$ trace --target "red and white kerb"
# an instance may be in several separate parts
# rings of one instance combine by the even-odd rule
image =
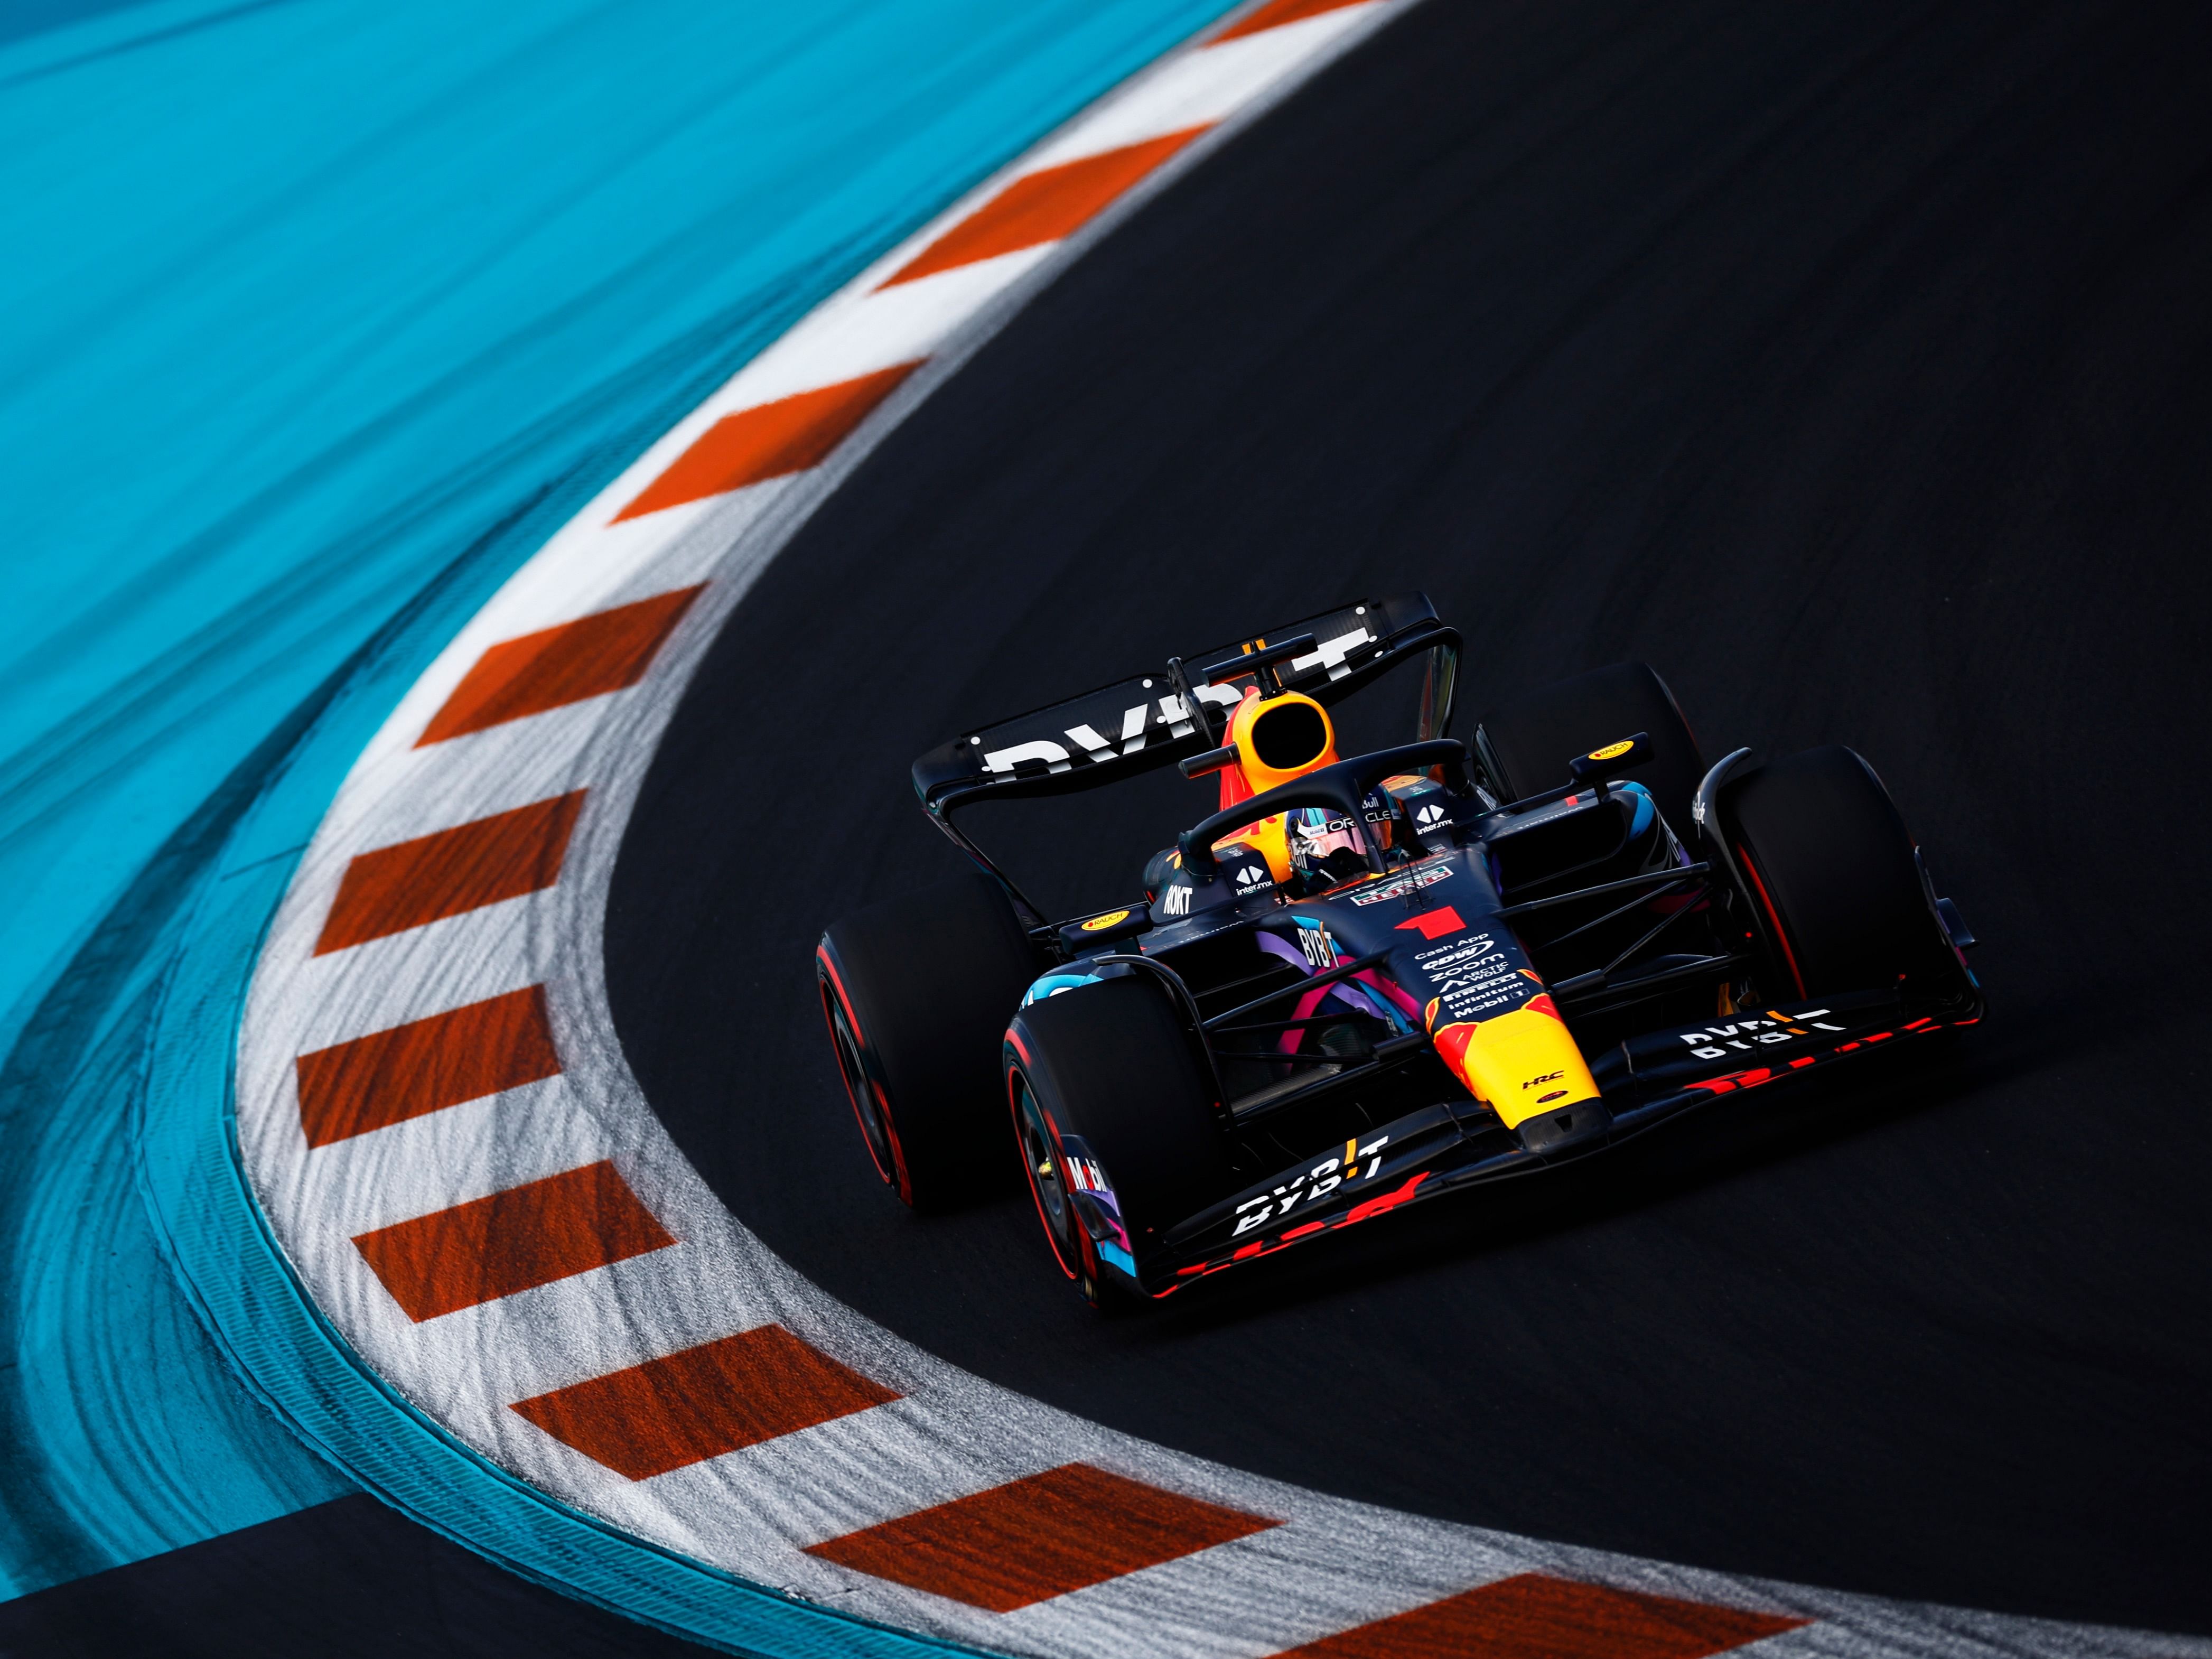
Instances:
[[[822,1294],[726,1212],[659,1127],[623,1061],[605,999],[599,932],[613,860],[652,749],[704,648],[758,572],[866,451],[1109,216],[1385,20],[1402,0],[1272,0],[1172,54],[1060,131],[810,314],[665,435],[514,575],[407,695],[343,783],[278,910],[251,988],[237,1053],[239,1149],[252,1189],[302,1285],[363,1363],[447,1432],[547,1494],[659,1547],[862,1616],[1004,1651],[1042,1655],[1484,1655],[1694,1659],[1753,1644],[1813,1656],[1941,1644],[1944,1652],[2146,1653],[2114,1633],[1943,1614],[1539,1543],[1345,1502],[1179,1455],[1012,1395],[914,1348]]]

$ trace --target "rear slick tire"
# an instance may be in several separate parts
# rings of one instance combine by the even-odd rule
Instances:
[[[1139,1299],[1124,1280],[1109,1273],[1083,1212],[1086,1205],[1110,1231],[1118,1218],[1133,1266],[1140,1269],[1171,1227],[1225,1194],[1231,1180],[1214,1098],[1181,1014],[1161,988],[1133,974],[1064,992],[1023,1008],[1006,1031],[1004,1054],[1007,1108],[1036,1213],[1057,1264],[1095,1306],[1109,1309]]]
[[[1897,988],[1923,994],[1945,994],[1956,988],[1960,968],[1929,896],[1911,833],[1885,787],[1864,759],[1844,745],[1829,745],[1776,761],[1732,782],[1722,795],[1720,814],[1750,899],[1783,959],[1774,965],[1783,989],[1807,998]]]
[[[842,1079],[878,1174],[913,1208],[945,1208],[978,1195],[1008,1176],[996,1121],[998,1087],[995,1058],[1006,1022],[1042,965],[1000,884],[980,873],[843,917],[825,932],[815,957],[817,987]]]

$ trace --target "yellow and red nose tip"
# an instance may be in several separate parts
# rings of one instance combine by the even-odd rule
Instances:
[[[1433,1031],[1437,1051],[1477,1097],[1491,1106],[1509,1129],[1536,1114],[1598,1097],[1599,1092],[1578,1048],[1548,994],[1540,994],[1516,1010],[1481,1021],[1451,1024]],[[1431,1019],[1438,1006],[1431,1004]]]

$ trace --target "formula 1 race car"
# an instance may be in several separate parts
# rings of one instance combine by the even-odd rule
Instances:
[[[846,1087],[878,1172],[911,1205],[948,1200],[1005,1154],[1008,1127],[1060,1267],[1098,1305],[1161,1297],[1200,1278],[1420,1200],[1589,1155],[1711,1102],[1975,1023],[1984,1004],[1962,951],[1974,943],[1954,904],[1936,896],[1915,843],[1874,770],[1848,747],[1821,747],[1763,765],[1739,749],[1708,769],[1668,688],[1649,666],[1619,664],[1534,691],[1486,714],[1467,744],[1448,737],[1462,641],[1419,593],[1350,606],[957,738],[920,758],[913,775],[923,807],[978,866],[965,880],[846,917],[828,928],[816,957],[821,998]],[[1086,790],[1173,763],[1188,777],[1218,776],[1220,807],[1151,860],[1141,899],[1059,922],[1040,915],[954,821],[973,802]],[[1423,670],[1416,742],[1340,758],[1330,709],[1402,665]]]

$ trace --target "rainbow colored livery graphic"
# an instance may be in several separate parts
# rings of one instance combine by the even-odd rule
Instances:
[[[1707,767],[1664,682],[1644,665],[1611,665],[1529,693],[1485,715],[1468,744],[1449,737],[1462,641],[1419,593],[1352,605],[957,738],[915,763],[922,806],[979,868],[964,880],[839,920],[820,942],[817,975],[840,1068],[878,1170],[909,1205],[946,1202],[1005,1158],[1010,1126],[1059,1266],[1098,1305],[1162,1297],[1200,1278],[1413,1203],[1593,1153],[1710,1102],[1976,1022],[1984,1006],[1957,908],[1936,895],[1905,822],[1870,766],[1847,747],[1818,748],[1761,766],[1742,749]],[[1059,922],[1042,915],[955,821],[969,805],[1097,788],[1168,764],[1218,782],[1218,809],[1143,866],[1143,898]],[[1344,757],[1331,710],[1404,666],[1419,671],[1416,741]]]

